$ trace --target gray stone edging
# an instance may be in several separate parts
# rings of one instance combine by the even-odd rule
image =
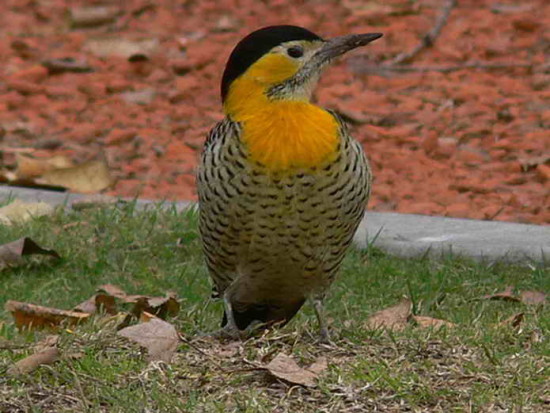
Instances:
[[[493,221],[485,221],[395,213],[368,212],[354,237],[354,241],[358,247],[364,248],[371,244],[391,254],[406,257],[423,256],[427,255],[437,257],[451,254],[468,257],[478,260],[530,263],[542,263],[547,265],[550,261],[550,226],[533,225]],[[41,201],[54,205],[69,205],[73,202],[86,196],[83,195],[12,187],[0,186],[0,203],[11,197],[31,202]],[[167,207],[175,205],[178,209],[186,208],[194,203],[184,202],[166,202]],[[138,205],[143,206],[156,202],[148,200],[137,200]]]

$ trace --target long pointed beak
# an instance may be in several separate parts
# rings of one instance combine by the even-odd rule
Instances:
[[[383,33],[368,33],[364,34],[354,34],[342,36],[330,39],[318,50],[312,58],[317,64],[321,64],[326,63],[335,58],[351,50],[365,45],[383,36]]]

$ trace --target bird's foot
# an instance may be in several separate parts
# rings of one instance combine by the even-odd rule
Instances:
[[[246,329],[242,330],[239,329],[235,326],[233,326],[228,323],[222,328],[212,333],[205,335],[213,338],[235,341],[243,341],[251,337],[257,333],[261,329],[266,325],[261,322],[256,320],[251,323]]]
[[[319,338],[319,343],[323,345],[330,346],[335,346],[335,343],[332,341],[330,333],[327,327],[326,326],[320,329]]]

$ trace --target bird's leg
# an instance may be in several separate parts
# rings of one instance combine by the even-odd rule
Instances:
[[[223,298],[225,312],[227,320],[227,324],[219,331],[220,335],[234,339],[242,339],[242,334],[236,324],[235,320],[232,306],[229,297],[228,291],[226,291]]]
[[[320,339],[322,343],[328,344],[332,344],[329,331],[326,322],[324,315],[324,311],[323,302],[321,297],[317,297],[313,299],[313,305],[316,317],[318,321],[320,330]]]

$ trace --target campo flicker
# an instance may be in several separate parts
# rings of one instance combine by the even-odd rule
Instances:
[[[351,137],[345,124],[339,116],[312,103],[311,97],[323,69],[336,57],[381,37],[380,33],[354,34],[326,40],[303,28],[285,25],[265,27],[250,34],[240,41],[230,55],[221,81],[221,95],[225,119],[214,127],[206,140],[198,172],[198,188],[200,211],[199,225],[206,261],[216,292],[224,301],[225,310],[221,331],[228,336],[236,338],[260,326],[283,325],[291,319],[309,298],[313,304],[324,339],[329,338],[322,307],[323,297],[335,277],[367,205],[372,179],[370,167],[361,145]]]

